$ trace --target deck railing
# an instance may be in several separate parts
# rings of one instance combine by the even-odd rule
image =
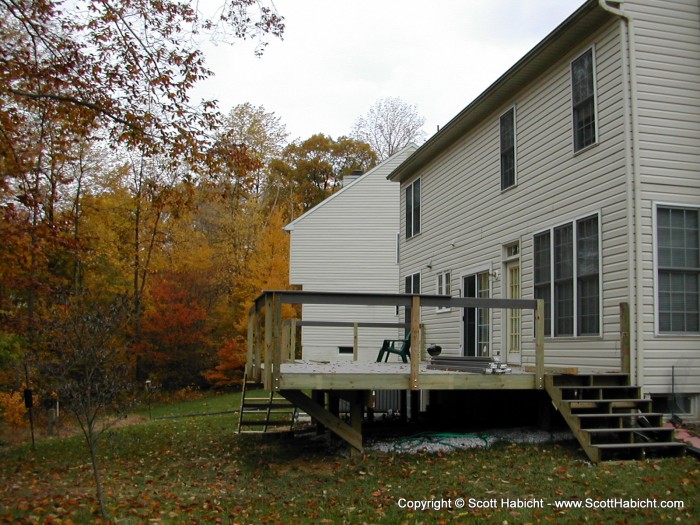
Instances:
[[[257,381],[262,381],[267,389],[279,389],[281,363],[294,358],[296,328],[300,322],[295,320],[288,320],[286,326],[282,319],[282,304],[306,304],[410,307],[412,315],[410,326],[412,334],[411,343],[410,378],[409,383],[412,390],[420,390],[420,361],[425,338],[420,321],[420,308],[425,307],[448,308],[522,309],[535,311],[535,386],[539,389],[544,389],[544,300],[489,299],[410,294],[385,294],[290,291],[265,291],[258,298],[250,311],[248,330],[248,353],[246,367],[247,377]],[[344,323],[332,323],[328,324],[358,327],[367,326],[382,326],[382,323],[357,323],[350,321]],[[387,324],[391,327],[407,326],[404,324]],[[313,322],[303,321],[307,326]],[[315,322],[317,326],[323,322]]]

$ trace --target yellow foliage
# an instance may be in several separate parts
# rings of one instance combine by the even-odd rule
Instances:
[[[25,416],[27,411],[24,405],[23,395],[19,392],[12,392],[8,393],[4,392],[0,392],[0,409],[2,413],[2,417],[9,426],[18,427],[25,425]]]

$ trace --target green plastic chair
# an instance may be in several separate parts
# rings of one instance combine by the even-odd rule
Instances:
[[[384,340],[378,355],[376,362],[387,362],[390,354],[399,355],[404,363],[407,363],[410,358],[410,343],[411,337],[409,332],[405,339],[393,340],[388,339]]]

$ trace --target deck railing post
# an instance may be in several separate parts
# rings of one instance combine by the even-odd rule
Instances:
[[[264,344],[264,361],[265,365],[264,372],[264,388],[268,390],[272,388],[272,374],[273,366],[272,362],[273,344],[273,329],[274,321],[273,294],[267,292],[264,299],[265,311]]]
[[[287,362],[290,351],[291,343],[291,319],[287,319],[282,322],[281,329],[281,339],[282,361]]]
[[[535,316],[536,321],[535,340],[536,345],[535,360],[536,384],[537,389],[544,389],[544,343],[545,321],[545,307],[544,300],[538,298]]]
[[[272,347],[272,382],[269,389],[279,390],[280,371],[282,360],[282,309],[281,298],[275,293],[272,300],[273,318]]]
[[[631,371],[630,349],[631,345],[630,336],[630,313],[629,304],[625,302],[620,302],[620,344],[621,372],[625,373],[629,375]]]
[[[422,336],[420,325],[420,298],[417,294],[412,297],[411,324],[411,336],[410,355],[411,363],[410,386],[411,390],[419,390],[419,382]]]
[[[289,360],[293,362],[296,358],[296,349],[297,327],[297,319],[293,317],[290,321],[290,339],[289,356]]]
[[[247,335],[247,352],[245,370],[245,374],[247,378],[252,378],[254,369],[255,327],[256,311],[254,306],[249,312]]]
[[[261,367],[263,350],[262,349],[263,342],[261,312],[255,307],[254,317],[253,321],[254,327],[253,340],[254,364],[252,378],[254,382],[260,382],[262,369]]]

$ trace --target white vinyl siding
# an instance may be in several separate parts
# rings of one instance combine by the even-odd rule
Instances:
[[[647,392],[700,394],[700,335],[659,332],[655,261],[656,253],[656,206],[670,206],[692,208],[700,205],[700,82],[700,5],[697,0],[681,0],[663,3],[650,1],[635,0],[624,2],[625,9],[634,19],[634,38],[636,57],[639,153],[638,166],[641,189],[640,195],[642,270],[644,286],[640,305],[642,348],[639,358],[642,365],[638,380]]]
[[[619,367],[619,303],[627,299],[628,273],[625,162],[619,25],[611,23],[564,57],[537,81],[525,87],[518,95],[472,128],[419,172],[422,186],[422,235],[408,242],[402,241],[401,269],[424,268],[423,283],[434,283],[424,293],[435,293],[437,269],[450,268],[454,275],[464,275],[467,269],[486,264],[500,272],[490,285],[493,298],[505,297],[503,245],[517,239],[520,243],[522,298],[533,299],[533,235],[555,224],[600,213],[602,264],[607,264],[607,273],[601,277],[600,334],[613,334],[610,338],[549,338],[546,348],[546,361],[549,366],[575,366],[614,369]],[[572,156],[570,63],[594,43],[596,52],[599,145]],[[442,345],[444,355],[459,355],[462,351],[462,309],[440,314],[426,309],[423,316],[428,342]],[[517,107],[517,185],[502,193],[500,182],[500,129],[494,123],[511,107]],[[521,319],[522,332],[521,353],[524,366],[534,364],[533,313],[525,310]],[[490,310],[491,354],[507,355],[503,345],[505,317],[502,310]],[[431,259],[436,270],[426,269]]]
[[[290,282],[308,291],[398,293],[399,272],[395,249],[397,232],[399,228],[399,187],[386,179],[387,175],[416,148],[409,147],[387,160],[299,218],[287,227],[291,234],[290,259]],[[353,355],[339,355],[338,347],[353,347],[353,328],[303,327],[302,332],[303,359],[332,360],[351,360]],[[303,305],[302,320],[376,322],[399,323],[394,307],[369,306]],[[360,360],[375,360],[383,339],[399,336],[399,329],[377,329],[361,328],[359,332]]]
[[[648,393],[666,395],[671,392],[700,395],[700,334],[658,331],[658,269],[656,265],[656,207],[699,208],[700,202],[700,5],[697,0],[660,2],[653,0],[626,0],[620,7],[633,23],[612,16],[589,36],[568,40],[577,42],[560,55],[534,56],[545,68],[523,81],[517,64],[492,91],[485,92],[452,122],[469,122],[443,143],[435,140],[434,156],[409,173],[403,187],[414,177],[421,177],[421,218],[423,234],[408,244],[402,234],[402,269],[426,268],[430,260],[436,269],[450,268],[454,275],[464,275],[467,270],[483,264],[503,272],[506,262],[501,248],[506,243],[519,239],[523,298],[553,293],[535,272],[535,260],[543,247],[536,245],[535,234],[594,214],[598,216],[600,270],[599,337],[548,337],[545,347],[546,365],[614,370],[619,368],[620,302],[630,302],[633,323],[634,379]],[[595,147],[576,147],[573,130],[572,63],[591,49],[593,62]],[[517,107],[517,186],[501,191],[500,141],[498,119],[512,107]],[[441,344],[446,355],[461,353],[461,312],[438,313],[426,309],[424,319],[429,343]],[[534,365],[533,314],[525,311],[522,320],[522,363]],[[492,312],[492,351],[503,350],[505,331],[503,313],[496,309]],[[503,275],[490,284],[494,298],[506,295]],[[436,288],[435,272],[424,270],[424,283]]]

